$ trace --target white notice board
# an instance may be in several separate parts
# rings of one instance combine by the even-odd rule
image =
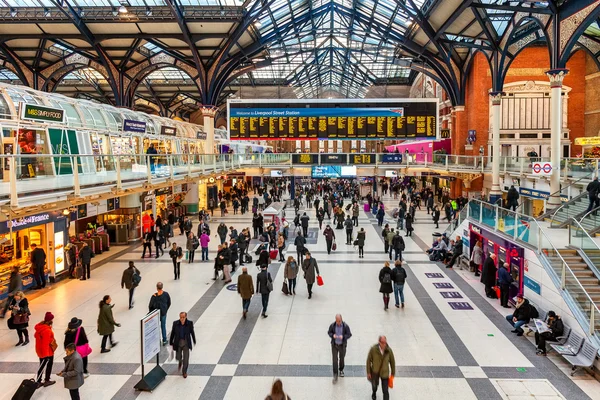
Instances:
[[[141,326],[142,332],[142,359],[144,363],[148,362],[160,352],[161,345],[160,310],[155,310],[143,317]]]

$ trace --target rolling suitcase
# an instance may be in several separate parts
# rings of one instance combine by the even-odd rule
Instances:
[[[29,379],[24,379],[19,386],[12,398],[12,400],[30,400],[34,394],[38,387],[36,380],[31,378]],[[37,376],[41,378],[41,375]]]

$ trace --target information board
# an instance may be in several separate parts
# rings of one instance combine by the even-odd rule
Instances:
[[[143,350],[142,358],[144,363],[148,362],[160,352],[161,345],[160,314],[160,310],[154,310],[142,319],[142,352]]]
[[[290,100],[228,99],[228,130],[231,140],[315,140],[324,139],[347,140],[433,138],[438,138],[438,103],[436,99],[380,99],[358,100],[354,99],[318,100]]]

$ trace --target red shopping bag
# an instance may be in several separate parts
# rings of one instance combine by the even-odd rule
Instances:
[[[319,286],[323,286],[324,282],[323,283],[323,279],[319,274],[317,277],[317,285]]]
[[[269,255],[270,253],[270,257],[273,261],[274,260],[277,258],[278,254],[278,249],[271,249]]]
[[[332,251],[336,251],[337,250],[337,246],[336,242],[333,242],[332,247],[331,246]]]

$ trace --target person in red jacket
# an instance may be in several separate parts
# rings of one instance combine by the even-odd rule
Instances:
[[[44,386],[44,387],[52,385],[57,382],[50,380],[54,358],[54,353],[57,347],[52,327],[54,316],[51,312],[46,312],[44,319],[45,320],[35,325],[36,352],[40,361],[40,365],[37,376],[38,387]],[[43,385],[41,378],[45,368],[45,379]]]

